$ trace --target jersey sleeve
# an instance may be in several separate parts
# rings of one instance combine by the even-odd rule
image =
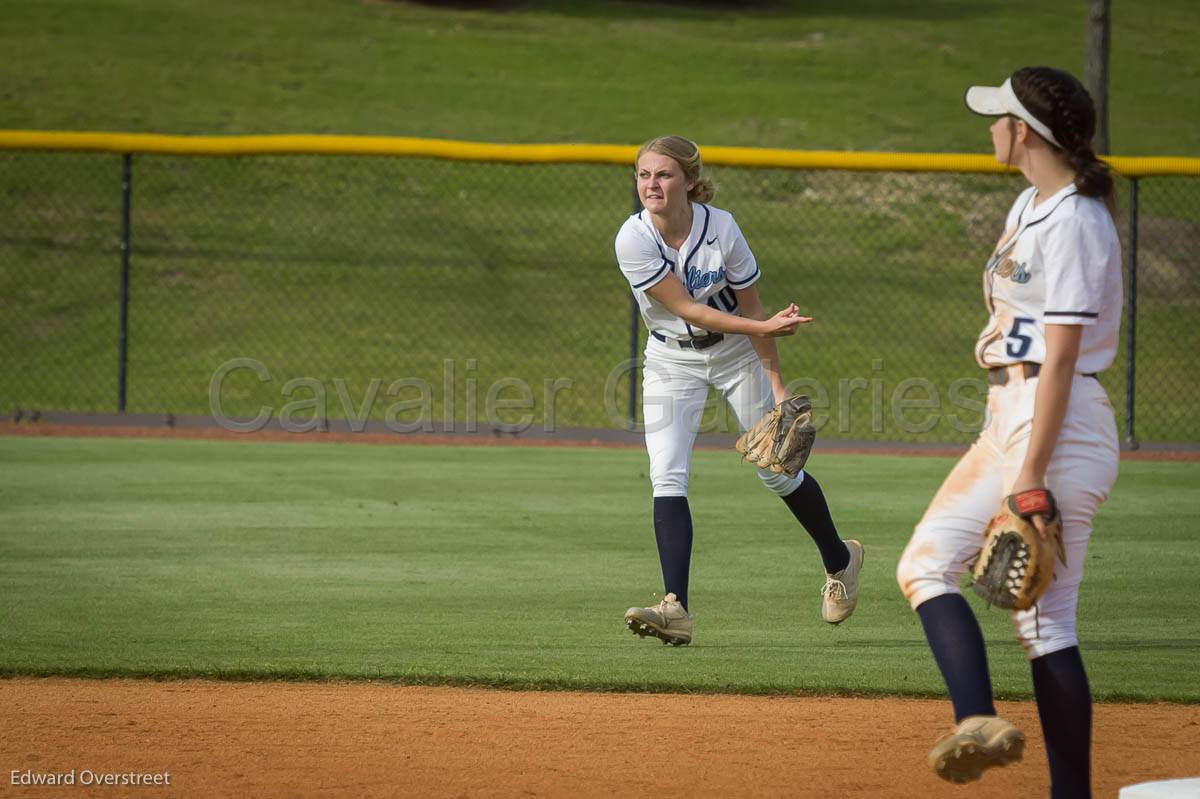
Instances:
[[[1040,241],[1045,271],[1045,295],[1044,324],[1077,325],[1094,325],[1098,319],[1105,280],[1105,271],[1109,263],[1107,239],[1094,223],[1077,216],[1070,216],[1056,223]]]
[[[615,243],[616,257],[621,271],[633,289],[644,291],[652,287],[670,274],[673,265],[653,240],[638,231],[633,224],[627,223],[618,233]]]
[[[754,256],[740,229],[731,216],[729,220],[730,230],[728,250],[724,254],[727,284],[734,289],[740,289],[748,287],[757,281],[761,275]]]

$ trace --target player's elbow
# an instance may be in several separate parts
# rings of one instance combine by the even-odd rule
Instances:
[[[745,318],[760,321],[764,321],[770,317],[766,312],[756,287],[752,285],[744,289],[734,289],[739,314]]]
[[[769,318],[760,302],[746,302],[744,298],[739,298],[738,309],[738,313],[745,318],[760,321],[764,321]]]

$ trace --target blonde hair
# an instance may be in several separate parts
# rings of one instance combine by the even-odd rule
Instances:
[[[635,158],[635,167],[645,153],[652,152],[670,157],[680,165],[686,179],[694,184],[688,195],[688,199],[700,203],[710,202],[715,194],[715,186],[712,180],[702,176],[703,166],[698,146],[690,140],[680,136],[660,136],[648,141],[641,146]]]

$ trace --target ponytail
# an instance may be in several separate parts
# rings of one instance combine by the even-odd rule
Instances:
[[[1112,196],[1114,188],[1113,178],[1107,165],[1096,157],[1090,146],[1085,145],[1074,152],[1068,154],[1070,162],[1076,173],[1075,184],[1079,193],[1085,196],[1103,198]]]
[[[700,203],[709,203],[715,195],[715,185],[710,178],[705,177],[697,179],[688,194],[689,200]]]
[[[1103,200],[1115,217],[1114,182],[1108,165],[1098,159],[1091,146],[1096,124],[1095,106],[1089,93],[1079,80],[1065,71],[1047,67],[1025,67],[1014,72],[1011,78],[1012,89],[1020,103],[1049,128],[1075,174],[1074,183],[1079,194]]]

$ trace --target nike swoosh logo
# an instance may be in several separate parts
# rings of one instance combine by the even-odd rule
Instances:
[[[713,243],[717,241],[718,237],[714,236],[713,238],[707,241],[706,240],[706,245],[712,245]]]

